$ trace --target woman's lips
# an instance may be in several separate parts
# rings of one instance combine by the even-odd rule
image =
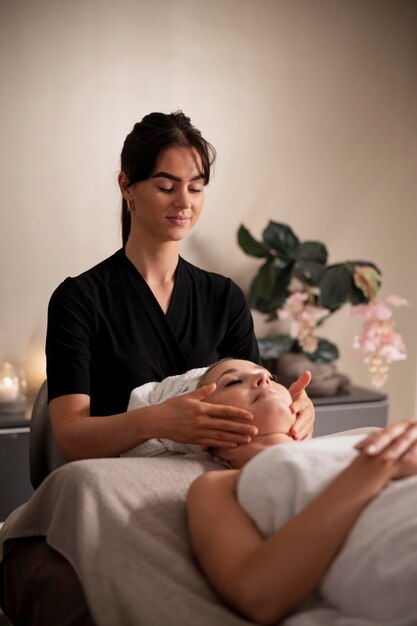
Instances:
[[[265,388],[261,390],[256,394],[254,401],[255,402],[264,397],[271,395],[279,396],[280,394],[275,390],[269,388]]]
[[[190,220],[190,218],[189,217],[181,216],[167,216],[167,220],[171,222],[173,224],[178,226],[182,226],[187,224]]]

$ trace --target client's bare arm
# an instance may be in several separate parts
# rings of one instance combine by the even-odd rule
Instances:
[[[211,472],[199,478],[191,487],[188,500],[189,525],[193,547],[201,566],[221,595],[237,610],[253,620],[262,624],[273,624],[293,609],[317,587],[344,541],[358,515],[369,502],[386,484],[400,472],[401,461],[388,461],[379,456],[370,457],[362,453],[313,501],[300,513],[267,539],[263,538],[251,520],[238,504],[235,491],[238,471]]]

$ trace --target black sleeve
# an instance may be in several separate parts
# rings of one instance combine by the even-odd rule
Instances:
[[[50,300],[48,308],[48,322],[46,342],[47,375],[48,383],[48,399],[50,400],[58,396],[75,393],[81,393],[90,395],[90,383],[91,341],[92,331],[91,308],[87,299],[69,277],[54,292]]]
[[[258,344],[254,332],[253,319],[242,290],[230,279],[229,307],[228,308],[228,325],[226,334],[218,349],[220,353],[220,358],[227,357],[233,357],[239,359],[249,360],[260,364],[260,358]]]

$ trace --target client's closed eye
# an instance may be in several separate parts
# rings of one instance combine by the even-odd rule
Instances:
[[[241,379],[235,379],[231,380],[227,381],[224,386],[227,387],[229,387],[238,384],[242,382]]]

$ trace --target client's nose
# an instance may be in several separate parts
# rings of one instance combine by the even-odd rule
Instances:
[[[267,386],[271,383],[268,373],[265,371],[259,371],[261,372],[257,372],[255,376],[256,386]]]

